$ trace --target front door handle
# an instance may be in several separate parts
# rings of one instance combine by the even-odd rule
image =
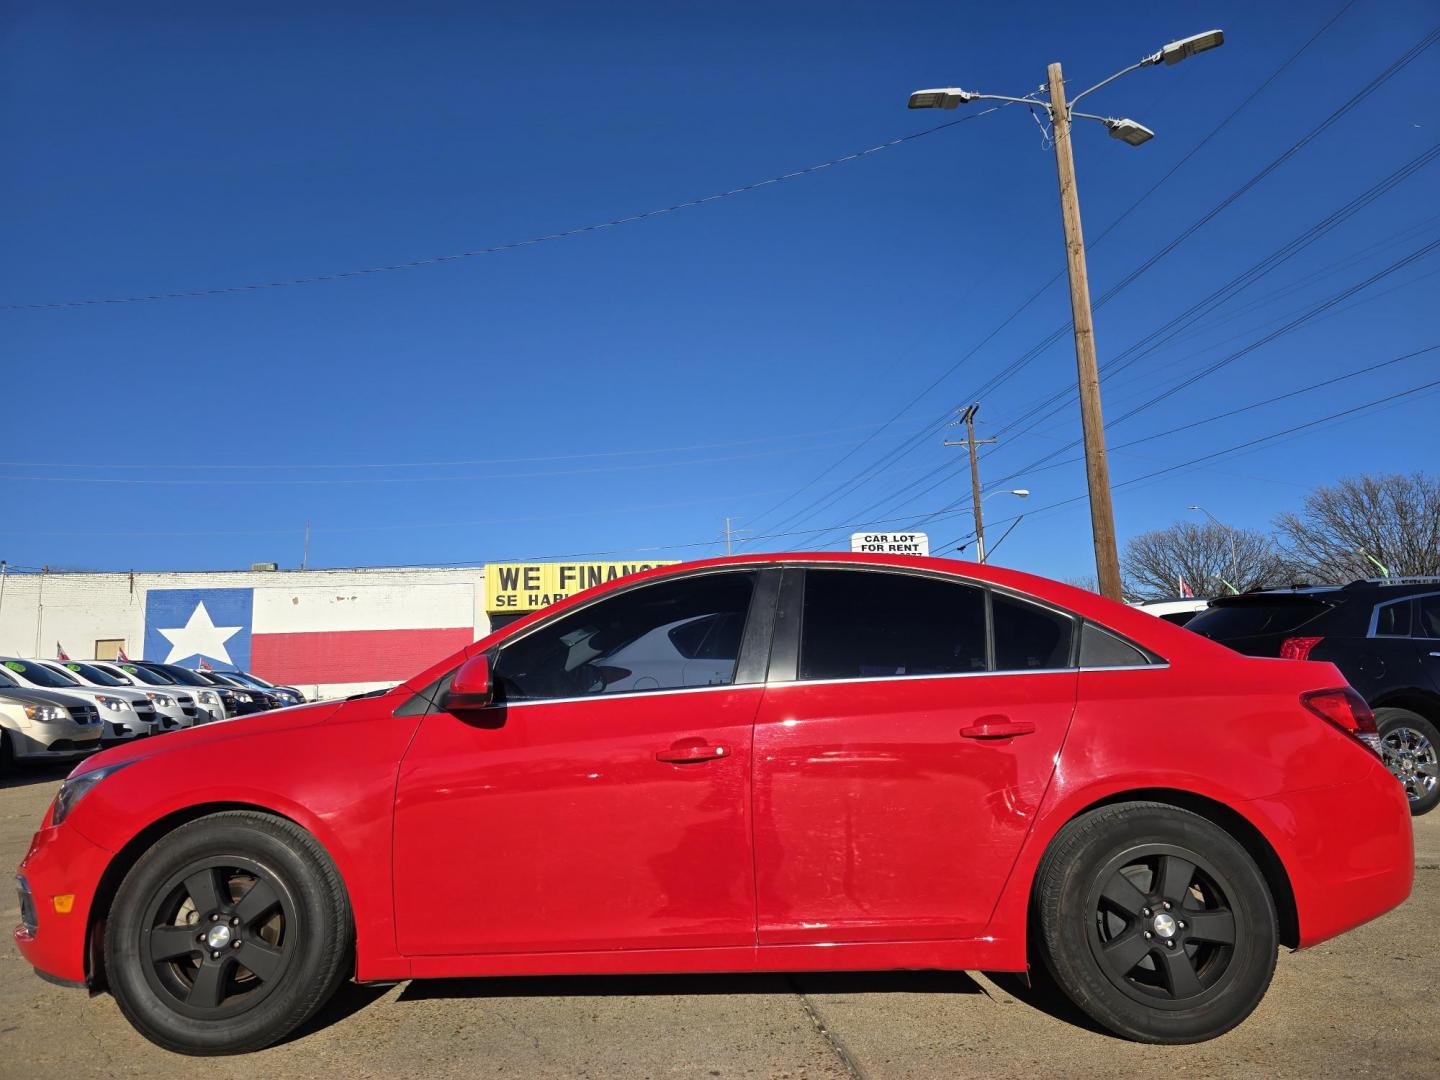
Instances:
[[[677,745],[655,753],[656,761],[677,764],[701,762],[723,758],[729,755],[728,747],[721,745]]]
[[[994,739],[1009,738],[1033,733],[1036,729],[1034,722],[1024,721],[1014,721],[1005,716],[995,715],[980,717],[973,725],[960,729],[959,733],[962,737],[976,739]]]

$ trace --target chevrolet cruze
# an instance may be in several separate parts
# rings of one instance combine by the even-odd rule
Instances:
[[[1175,1043],[1211,1038],[1242,1022],[1266,993],[1280,947],[1306,948],[1377,916],[1408,896],[1414,867],[1405,792],[1379,761],[1373,716],[1330,664],[1247,658],[1152,616],[1063,585],[1003,569],[933,559],[831,554],[741,557],[653,570],[576,595],[505,627],[391,690],[188,730],[91,757],[65,781],[20,867],[19,949],[45,978],[110,990],[126,1018],[158,1045],[197,1055],[254,1050],[281,1039],[312,1015],[342,982],[515,974],[930,969],[1028,970],[1051,980],[1097,1022],[1130,1039]]]

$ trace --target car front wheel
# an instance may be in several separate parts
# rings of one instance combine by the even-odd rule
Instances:
[[[159,840],[130,870],[118,890],[105,934],[106,970],[110,987],[124,1015],[146,1038],[170,1050],[199,1056],[258,1050],[283,1038],[312,1016],[343,980],[351,953],[351,917],[346,895],[333,864],[315,839],[292,822],[255,812],[221,812],[183,825]]]
[[[1271,981],[1278,947],[1278,920],[1266,882],[1252,859],[1230,835],[1206,819],[1170,805],[1135,802],[1101,807],[1068,823],[1054,839],[1040,867],[1036,893],[1041,959],[1062,991],[1083,1011],[1114,1033],[1146,1043],[1188,1043],[1214,1038],[1243,1021],[1259,1003]]]

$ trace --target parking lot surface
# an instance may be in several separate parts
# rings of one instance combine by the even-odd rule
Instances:
[[[1435,1076],[1440,1061],[1440,968],[1435,959],[1440,910],[1440,816],[1439,812],[1416,821],[1416,887],[1411,899],[1396,912],[1313,950],[1281,956],[1272,989],[1256,1014],[1236,1031],[1210,1043],[1186,1047],[1139,1046],[1105,1035],[1068,1009],[1037,999],[1013,977],[947,973],[500,979],[409,983],[382,989],[350,986],[313,1022],[286,1043],[254,1056],[200,1061],[160,1051],[131,1030],[110,998],[51,986],[34,977],[8,938],[19,912],[13,891],[0,892],[0,1078],[121,1077],[314,1077],[769,1077],[1166,1076]],[[7,875],[17,864],[64,771],[51,769],[0,780],[0,867]]]

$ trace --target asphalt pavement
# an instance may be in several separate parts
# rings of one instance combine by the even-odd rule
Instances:
[[[257,1055],[201,1061],[162,1052],[131,1030],[110,998],[52,986],[35,977],[8,938],[19,912],[13,891],[0,894],[0,1077],[39,1080],[103,1077],[311,1078],[650,1077],[892,1078],[1159,1076],[1294,1077],[1368,1075],[1431,1077],[1440,1071],[1440,967],[1435,958],[1440,917],[1440,816],[1438,812],[1416,822],[1417,887],[1407,904],[1371,924],[1311,950],[1281,956],[1272,988],[1256,1014],[1234,1032],[1208,1043],[1185,1047],[1141,1046],[1110,1037],[1061,1004],[1036,998],[1014,976],[931,972],[733,976],[522,978],[407,983],[385,989],[346,986],[333,1004],[289,1041]],[[52,769],[0,780],[0,866],[6,873],[17,864],[64,771]]]

